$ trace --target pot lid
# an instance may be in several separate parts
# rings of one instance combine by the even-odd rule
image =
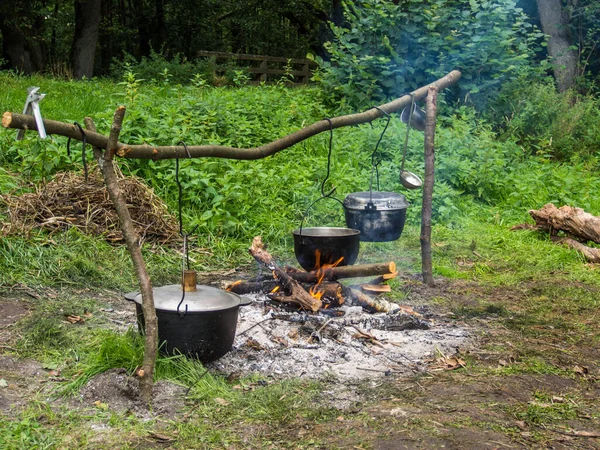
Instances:
[[[372,192],[367,191],[348,194],[343,203],[346,208],[351,209],[359,209],[361,210],[368,209],[367,206],[371,200],[377,210],[395,210],[408,208],[409,204],[404,196],[395,192],[384,192],[380,191]]]
[[[236,294],[213,287],[204,285],[197,285],[197,291],[191,292],[185,292],[185,296],[178,312],[185,312],[187,307],[187,312],[209,312],[229,309],[241,305],[241,298]],[[183,293],[181,285],[178,284],[159,287],[153,289],[155,309],[166,311],[173,311],[177,312],[177,308],[182,299]],[[139,293],[134,300],[137,304],[142,304],[142,297]]]

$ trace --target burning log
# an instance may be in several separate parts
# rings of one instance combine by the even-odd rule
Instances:
[[[368,264],[363,264],[348,266],[339,266],[308,272],[294,272],[290,271],[286,272],[290,277],[298,281],[308,283],[313,283],[321,279],[325,281],[333,281],[338,279],[351,278],[356,278],[372,276],[389,276],[396,273],[396,264],[392,262]]]
[[[264,265],[272,271],[274,276],[278,281],[286,295],[272,295],[271,298],[277,301],[299,304],[302,308],[310,310],[314,312],[319,310],[322,306],[322,301],[310,295],[297,281],[293,279],[275,263],[271,255],[267,252],[260,236],[256,236],[253,241],[249,251],[256,261]]]
[[[225,290],[240,295],[255,293],[271,292],[274,289],[279,286],[279,282],[275,279],[271,279],[258,282],[252,281],[247,281],[239,280],[224,287]]]

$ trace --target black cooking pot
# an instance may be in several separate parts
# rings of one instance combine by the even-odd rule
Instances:
[[[196,291],[186,292],[182,303],[182,290],[181,285],[169,285],[153,289],[153,293],[156,313],[158,322],[158,334],[161,352],[168,354],[175,354],[180,353],[198,359],[204,363],[216,360],[231,350],[235,336],[239,307],[250,304],[251,300],[223,290],[208,286],[196,285]],[[142,296],[138,292],[125,294],[125,299],[136,303],[136,311],[140,333],[144,330],[144,317],[142,307]]]
[[[360,230],[360,240],[370,242],[385,242],[397,240],[403,231],[406,217],[406,210],[409,204],[403,195],[393,192],[378,192],[361,192],[349,194],[343,202],[345,211],[346,223],[348,227]]]
[[[344,259],[337,265],[352,265],[356,261],[359,251],[360,241],[359,236],[361,231],[349,228],[327,227],[315,227],[313,228],[303,228],[293,231],[295,255],[299,263],[305,270],[310,271],[315,269],[317,265],[332,264],[338,261],[341,256]],[[317,261],[317,250],[319,253],[319,261]]]

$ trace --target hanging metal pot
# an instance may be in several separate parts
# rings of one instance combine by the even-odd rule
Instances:
[[[197,285],[195,291],[184,292],[181,285],[168,285],[153,289],[153,293],[156,313],[158,322],[158,332],[160,351],[166,354],[183,354],[198,359],[204,363],[216,360],[230,351],[235,337],[239,307],[249,305],[253,300],[211,286]],[[135,302],[139,330],[143,332],[145,324],[142,306],[142,297],[139,292],[125,294],[124,298],[129,301]]]
[[[351,265],[355,262],[358,256],[360,247],[360,231],[356,229],[337,227],[315,227],[313,228],[301,228],[293,231],[294,241],[294,249],[297,261],[306,271],[311,271],[326,264],[333,264],[337,262],[337,266]]]
[[[348,227],[360,230],[360,240],[368,242],[385,242],[397,240],[403,232],[406,216],[406,210],[409,204],[403,195],[393,192],[356,192],[348,195],[344,201],[346,223]]]
[[[333,126],[330,119],[324,119],[329,122],[330,130],[329,148],[326,175],[321,184],[321,197],[311,203],[303,215],[299,229],[292,231],[294,239],[294,250],[298,262],[305,270],[310,271],[317,269],[326,264],[334,264],[341,266],[354,264],[358,256],[360,244],[360,230],[338,227],[323,227],[303,228],[304,221],[310,209],[318,202],[325,199],[334,200],[344,207],[343,203],[338,199],[332,196],[335,192],[335,187],[325,194],[325,184],[330,175],[333,135]]]

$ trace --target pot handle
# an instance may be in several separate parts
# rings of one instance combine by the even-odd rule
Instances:
[[[240,302],[239,306],[248,306],[250,305],[255,301],[249,297],[245,296],[242,296],[238,295]]]
[[[132,292],[124,294],[124,299],[131,302],[135,302],[135,298],[139,295],[139,292]]]
[[[335,197],[330,196],[335,191],[335,187],[330,193],[317,199],[311,203],[304,213],[301,220],[299,232],[301,238],[302,236],[302,230],[304,226],[304,222],[307,216],[310,209],[318,202],[325,199],[329,199],[337,201],[342,207],[345,212],[346,208],[342,201]]]

